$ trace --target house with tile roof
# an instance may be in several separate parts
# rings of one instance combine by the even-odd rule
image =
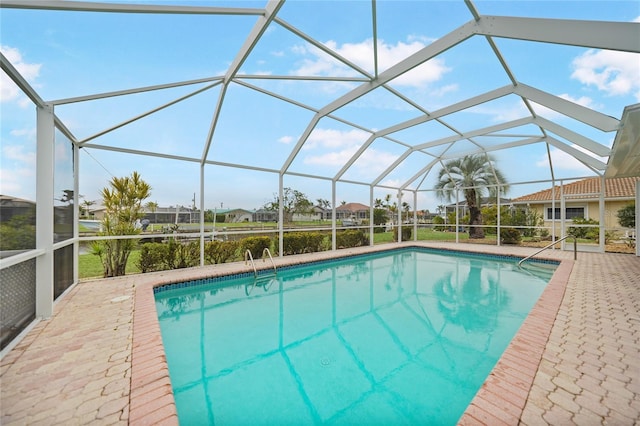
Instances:
[[[366,205],[360,203],[354,202],[349,202],[336,207],[336,218],[339,220],[343,220],[348,219],[360,221],[360,220],[367,219],[369,216],[370,207]]]
[[[554,190],[551,188],[516,198],[510,202],[514,205],[525,205],[541,214],[544,219],[544,227],[550,227],[555,221],[557,230],[561,219],[562,199],[564,199],[565,219],[570,222],[573,218],[582,217],[600,221],[600,211],[599,204],[602,179],[598,177],[594,177],[556,186]],[[612,230],[620,227],[617,215],[618,210],[635,201],[636,186],[640,180],[640,176],[626,177],[605,179],[604,204],[604,221],[605,229]],[[555,206],[552,207],[552,197],[555,198]]]

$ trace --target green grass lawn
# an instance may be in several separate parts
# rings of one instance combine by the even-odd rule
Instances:
[[[103,267],[99,257],[89,253],[79,255],[79,279],[99,278],[103,276]],[[445,232],[437,231],[427,228],[420,228],[418,231],[418,240],[423,241],[455,241],[455,232]],[[140,269],[137,265],[140,255],[140,250],[133,250],[129,257],[126,270],[126,274],[133,274],[140,273]],[[374,233],[374,244],[393,243],[393,232]],[[488,244],[495,243],[496,235],[487,235],[484,241]],[[464,241],[468,240],[468,234],[460,233],[459,236],[460,241]],[[233,227],[248,226],[245,222],[244,224],[233,224]]]
[[[79,279],[99,278],[103,277],[103,267],[100,258],[97,256],[89,253],[79,255],[78,267],[79,269]],[[137,265],[140,255],[140,250],[135,250],[131,252],[127,264],[126,273],[131,274],[140,273],[140,270]]]

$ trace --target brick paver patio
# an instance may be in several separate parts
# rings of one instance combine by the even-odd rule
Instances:
[[[564,424],[591,425],[599,424],[636,425],[640,418],[640,259],[634,255],[581,253],[571,269],[572,252],[545,251],[545,257],[569,260],[561,265],[568,278],[568,284],[551,283],[461,420],[462,424],[515,424],[527,425]],[[148,424],[178,424],[150,287],[161,282],[173,282],[246,270],[244,263],[235,264],[83,282],[70,290],[56,305],[53,318],[35,324],[18,345],[5,355],[0,363],[0,425]],[[423,244],[427,246],[520,255],[532,254],[534,248],[439,244]],[[306,255],[276,258],[276,264],[304,261]],[[372,250],[362,248],[338,252],[344,254]],[[334,253],[311,254],[314,259]],[[394,247],[387,245],[375,249]]]

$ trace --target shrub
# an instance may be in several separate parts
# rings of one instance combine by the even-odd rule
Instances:
[[[337,248],[345,248],[363,246],[369,245],[369,239],[367,235],[361,230],[344,230],[346,231],[336,232],[336,244]]]
[[[599,236],[599,231],[598,227],[593,226],[587,227],[577,227],[573,226],[568,228],[568,234],[580,239],[585,239],[598,240]],[[599,221],[577,217],[572,219],[575,225],[599,225]]]
[[[138,265],[142,273],[165,270],[180,269],[199,265],[200,254],[199,245],[199,241],[194,241],[186,243],[181,243],[171,238],[167,243],[146,243],[141,245],[140,254]]]
[[[186,243],[181,243],[171,238],[167,244],[167,255],[165,259],[165,263],[168,269],[178,269],[196,266],[199,264],[199,259],[200,255],[199,248],[199,241],[194,241]]]
[[[323,251],[325,244],[326,234],[318,232],[290,232],[283,235],[283,255],[309,253]],[[275,242],[276,250],[279,250],[279,242]]]
[[[205,258],[208,263],[215,264],[225,263],[231,260],[235,260],[238,256],[238,251],[241,243],[237,241],[211,241],[206,243],[205,244]]]
[[[617,216],[620,226],[624,227],[635,228],[635,201],[623,207],[617,211]]]
[[[433,219],[433,224],[437,225],[434,227],[435,231],[444,231],[446,230],[446,226],[440,226],[443,225],[445,222],[444,218],[440,216],[435,216]]]
[[[521,240],[521,235],[520,231],[514,228],[502,228],[500,236],[501,236],[501,242],[504,244],[518,244]]]
[[[253,258],[260,258],[265,248],[271,248],[271,238],[266,236],[259,236],[257,237],[251,237],[243,238],[239,243],[242,255],[243,257],[248,249],[250,251]]]
[[[407,241],[411,240],[412,232],[412,227],[406,226],[402,228],[402,241]],[[398,240],[398,227],[393,228],[393,240],[397,242]]]
[[[168,253],[168,245],[161,243],[145,243],[140,246],[140,256],[138,262],[138,266],[142,273],[164,270],[166,269],[165,259]]]

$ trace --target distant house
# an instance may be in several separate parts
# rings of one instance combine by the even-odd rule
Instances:
[[[369,206],[359,203],[347,203],[340,206],[336,207],[336,220],[354,220],[359,221],[369,218],[370,208]]]
[[[148,220],[151,223],[157,224],[194,223],[199,223],[200,219],[200,211],[197,209],[193,209],[181,206],[158,207],[154,209],[150,209],[144,205],[143,209],[144,219]],[[106,207],[99,205],[95,205],[88,208],[90,216],[94,217],[97,220],[102,220],[106,212]]]
[[[152,223],[199,223],[200,219],[200,211],[197,209],[193,209],[181,206],[172,206],[168,207],[158,207],[152,210],[147,207],[144,207],[144,218],[148,220]],[[99,217],[97,213],[95,217]]]
[[[225,223],[233,223],[248,222],[253,221],[253,212],[248,210],[242,209],[233,209],[226,212],[225,217]]]
[[[309,212],[304,214],[294,213],[293,217],[293,221],[317,221],[325,219],[331,219],[331,209],[325,209],[319,206],[314,206]]]
[[[272,210],[268,210],[263,208],[255,211],[252,216],[252,222],[278,222],[278,215],[279,215],[278,211]]]
[[[33,216],[35,222],[35,210],[36,206],[35,202],[6,195],[0,195],[0,220],[3,224],[15,216],[24,216],[29,215]]]
[[[565,199],[565,217],[568,222],[578,217],[600,221],[599,201],[601,184],[601,177],[585,179],[564,185],[555,187],[555,213],[552,207],[552,188],[516,198],[511,201],[514,206],[526,205],[530,208],[535,209],[543,218],[546,227],[550,227],[555,220],[557,226],[561,220],[561,195]],[[620,228],[616,212],[635,200],[635,191],[636,183],[640,181],[640,176],[636,177],[615,178],[605,179],[604,205],[605,209],[605,228]]]

